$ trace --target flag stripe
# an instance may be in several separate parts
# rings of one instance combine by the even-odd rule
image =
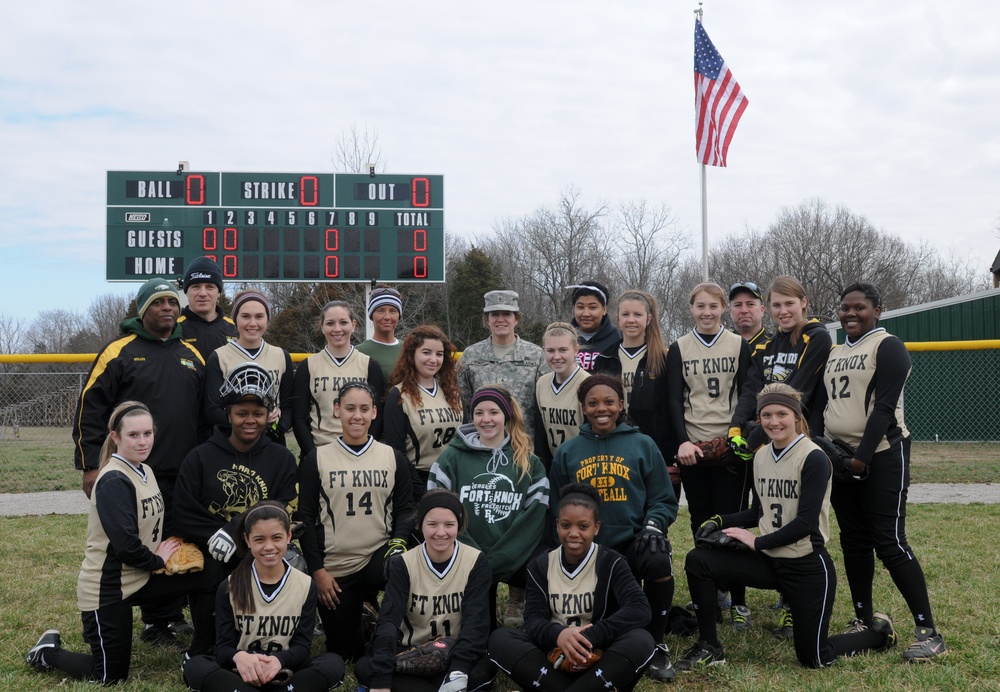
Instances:
[[[704,30],[700,20],[696,19],[695,38],[696,145],[698,162],[708,165],[725,166],[728,149],[737,126],[747,106],[748,102],[739,85]]]

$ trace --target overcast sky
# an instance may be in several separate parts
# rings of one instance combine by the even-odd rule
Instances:
[[[105,283],[105,183],[107,170],[174,170],[182,158],[200,171],[336,172],[334,147],[351,125],[377,130],[389,172],[445,175],[446,232],[475,240],[501,219],[555,204],[561,192],[574,185],[587,206],[641,199],[667,203],[700,248],[700,174],[694,151],[693,39],[695,2],[576,0],[309,2],[216,1],[200,3],[38,1],[5,5],[0,56],[0,276],[1,312],[30,321],[40,309],[85,310],[95,295],[109,291],[134,293],[137,285]],[[780,209],[815,197],[846,206],[886,232],[975,259],[984,277],[1000,245],[994,229],[1000,208],[1000,4],[994,1],[878,3],[841,0],[837,3],[707,0],[703,24],[750,100],[728,154],[729,167],[708,169],[709,229],[713,240],[749,227],[765,229]]]

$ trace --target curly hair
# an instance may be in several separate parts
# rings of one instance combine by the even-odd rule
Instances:
[[[433,325],[420,325],[413,329],[404,339],[400,355],[390,376],[388,385],[390,388],[398,384],[402,394],[410,399],[416,407],[422,406],[422,399],[415,362],[415,354],[426,340],[438,340],[442,343],[444,354],[442,365],[436,376],[448,404],[453,409],[461,409],[462,405],[457,379],[457,365],[455,359],[456,348],[442,330]]]

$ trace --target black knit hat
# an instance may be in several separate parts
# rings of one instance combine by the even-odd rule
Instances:
[[[193,285],[201,283],[214,283],[218,288],[221,294],[223,291],[223,277],[222,270],[216,262],[209,257],[203,256],[195,259],[189,264],[184,274],[182,286],[185,292]]]

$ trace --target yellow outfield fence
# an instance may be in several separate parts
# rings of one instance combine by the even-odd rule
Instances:
[[[79,394],[96,354],[2,354],[0,358],[0,493],[79,489],[80,473],[74,470],[71,428]],[[910,342],[906,344],[913,361],[913,370],[906,387],[904,404],[907,424],[916,442],[977,442],[1000,446],[1000,399],[997,395],[997,378],[1000,373],[1000,340],[943,342]],[[293,362],[299,362],[309,354],[292,354]]]

